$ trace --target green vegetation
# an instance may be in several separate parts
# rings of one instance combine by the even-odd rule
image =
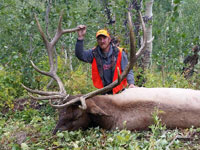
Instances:
[[[0,113],[0,150],[34,150],[59,149],[120,149],[118,150],[128,149],[199,149],[198,141],[200,129],[168,130],[160,123],[160,119],[157,116],[160,110],[156,110],[154,116],[155,124],[149,127],[150,131],[140,132],[131,132],[126,130],[116,131],[106,131],[98,128],[85,131],[67,132],[61,132],[54,136],[50,135],[55,126],[57,118],[57,112],[48,105],[48,102],[42,101],[37,103],[29,101],[24,102],[23,99],[28,99],[28,93],[22,88],[21,83],[31,88],[47,90],[47,85],[50,79],[39,74],[31,67],[30,59],[40,68],[44,70],[49,70],[48,61],[45,48],[36,26],[34,18],[34,12],[37,16],[43,29],[46,30],[46,9],[48,5],[47,1],[29,0],[0,0]],[[144,72],[138,67],[134,68],[137,85],[141,85],[147,87],[170,87],[200,89],[200,65],[195,65],[195,73],[190,79],[186,80],[181,73],[183,66],[183,58],[192,53],[191,50],[193,46],[199,44],[200,26],[199,27],[200,17],[200,0],[174,0],[173,6],[171,1],[155,0],[153,7],[153,35],[155,38],[153,42],[152,64],[150,68]],[[85,49],[94,47],[95,43],[95,34],[97,30],[104,27],[108,28],[112,35],[120,37],[121,45],[129,51],[129,46],[127,42],[126,12],[130,1],[118,0],[113,1],[93,0],[60,0],[58,1],[52,1],[48,27],[49,38],[53,37],[61,10],[64,10],[63,22],[62,24],[65,29],[75,27],[80,24],[87,24],[87,33],[85,43]],[[75,57],[74,52],[75,43],[77,38],[76,33],[65,34],[56,45],[58,70],[58,74],[62,80],[68,93],[74,95],[88,92],[94,90],[91,79],[90,64],[86,64],[81,62]],[[116,19],[115,25],[108,25],[107,15],[105,11],[105,5],[111,10],[111,17]],[[50,85],[50,89],[56,90],[57,86],[54,82]],[[135,15],[133,15],[133,22],[135,19]]]

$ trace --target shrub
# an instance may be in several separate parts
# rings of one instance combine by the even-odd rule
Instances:
[[[11,71],[6,71],[3,69],[1,69],[0,72],[0,110],[4,107],[14,108],[13,107],[13,99],[17,98],[24,95],[25,90],[22,88],[21,83],[21,73],[19,71],[15,71],[9,72]]]
[[[157,71],[147,70],[143,75],[145,79],[145,84],[144,82],[143,86],[148,87],[163,87],[180,88],[186,88],[199,89],[199,78],[197,74],[194,74],[189,80],[185,79],[183,75],[179,72],[174,71],[168,72],[161,72]]]

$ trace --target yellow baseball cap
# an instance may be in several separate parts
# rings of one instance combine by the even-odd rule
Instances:
[[[105,36],[110,37],[110,36],[107,30],[103,29],[102,29],[98,31],[97,31],[96,35],[96,39],[99,35],[104,35]]]

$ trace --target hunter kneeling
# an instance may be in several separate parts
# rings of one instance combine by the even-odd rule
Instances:
[[[116,47],[114,44],[112,44],[110,35],[107,30],[99,30],[96,34],[97,41],[98,45],[94,48],[89,50],[84,50],[83,40],[86,33],[86,26],[84,25],[80,25],[77,27],[80,29],[76,32],[78,33],[78,37],[75,50],[75,53],[78,59],[85,62],[93,64],[92,65],[92,77],[93,83],[95,87],[100,89],[108,85],[114,81],[118,78],[118,73],[117,68],[119,68],[121,74],[127,65],[128,63],[127,55],[123,50],[123,48]],[[126,78],[121,82],[121,84],[116,87],[112,90],[106,93],[109,94],[113,94],[117,93],[122,90],[126,87],[128,82],[129,88],[133,88],[135,87],[134,82],[134,77],[132,69],[128,74]]]

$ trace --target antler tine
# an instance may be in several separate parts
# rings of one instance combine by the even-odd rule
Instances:
[[[55,46],[55,45],[59,39],[62,35],[62,20],[63,16],[63,12],[62,10],[59,18],[59,19],[57,31],[54,37],[51,42],[51,45],[54,46]]]
[[[80,28],[77,27],[75,28],[62,30],[63,35],[65,33],[67,33],[74,32],[80,29]]]
[[[64,104],[60,105],[56,105],[52,104],[51,99],[49,102],[51,106],[58,109],[66,107],[79,101],[81,101],[81,102],[83,105],[84,109],[88,108],[87,107],[85,104],[85,99],[87,98],[85,97],[90,98],[86,96],[88,95],[85,95],[81,97],[77,97],[73,99],[68,102],[67,102]]]
[[[131,17],[131,15],[129,11],[128,13],[128,24],[129,28],[130,42],[130,61],[127,66],[123,72],[121,76],[122,76],[123,79],[127,76],[128,72],[132,69],[136,61],[136,53],[135,55],[136,51],[136,44],[135,37],[134,33],[133,28]]]
[[[143,20],[141,12],[139,12],[140,18],[142,24],[143,34],[143,42],[141,47],[136,54],[136,59],[138,59],[142,54],[146,48],[147,44],[147,43],[151,43],[153,41],[154,37],[150,40],[148,42],[147,40],[147,36],[145,24]]]
[[[51,67],[55,66],[54,65],[53,60],[53,58],[52,47],[53,49],[52,45],[47,39],[42,29],[37,17],[35,13],[35,17],[39,31],[45,44],[46,49],[49,57],[49,62]],[[52,67],[51,70],[53,69]]]
[[[52,77],[50,76],[52,75],[48,72],[43,71],[38,68],[33,62],[34,61],[30,61],[34,69],[38,72],[44,75]]]
[[[42,74],[53,78],[58,84],[60,89],[60,93],[66,93],[65,89],[64,88],[63,84],[59,77],[57,76],[56,72],[57,71],[51,68],[51,71],[50,72],[46,72],[41,70],[31,61],[31,63],[35,70]],[[32,91],[34,91],[33,89]]]
[[[24,87],[22,88],[25,88],[28,92],[40,95],[48,96],[51,95],[59,95],[59,92],[49,92],[51,91],[47,92],[46,92],[38,90],[34,90],[29,88],[22,84],[20,84]]]
[[[50,100],[55,99],[63,99],[64,96],[58,95],[47,96],[35,97],[33,95],[29,94],[29,96],[35,100],[47,100],[52,99]]]
[[[46,37],[41,27],[36,14],[35,13],[35,17],[38,28],[43,40],[47,49],[48,45],[49,47],[49,42]]]
[[[53,105],[51,102],[50,104],[52,107],[57,108],[63,108],[68,106],[79,101],[81,101],[81,103],[85,104],[85,102],[84,101],[89,98],[96,96],[96,95],[104,93],[110,90],[120,84],[127,75],[128,73],[131,69],[136,61],[135,58],[135,52],[136,50],[135,41],[133,29],[130,13],[129,11],[128,14],[128,18],[130,33],[130,53],[131,57],[130,62],[125,69],[122,74],[118,76],[118,80],[116,80],[107,86],[101,89],[96,90],[82,96],[83,97],[78,97],[64,104],[60,105]],[[83,107],[85,110],[85,105]]]
[[[62,25],[63,13],[63,9],[60,14],[58,26],[58,30],[61,31],[62,31]]]

